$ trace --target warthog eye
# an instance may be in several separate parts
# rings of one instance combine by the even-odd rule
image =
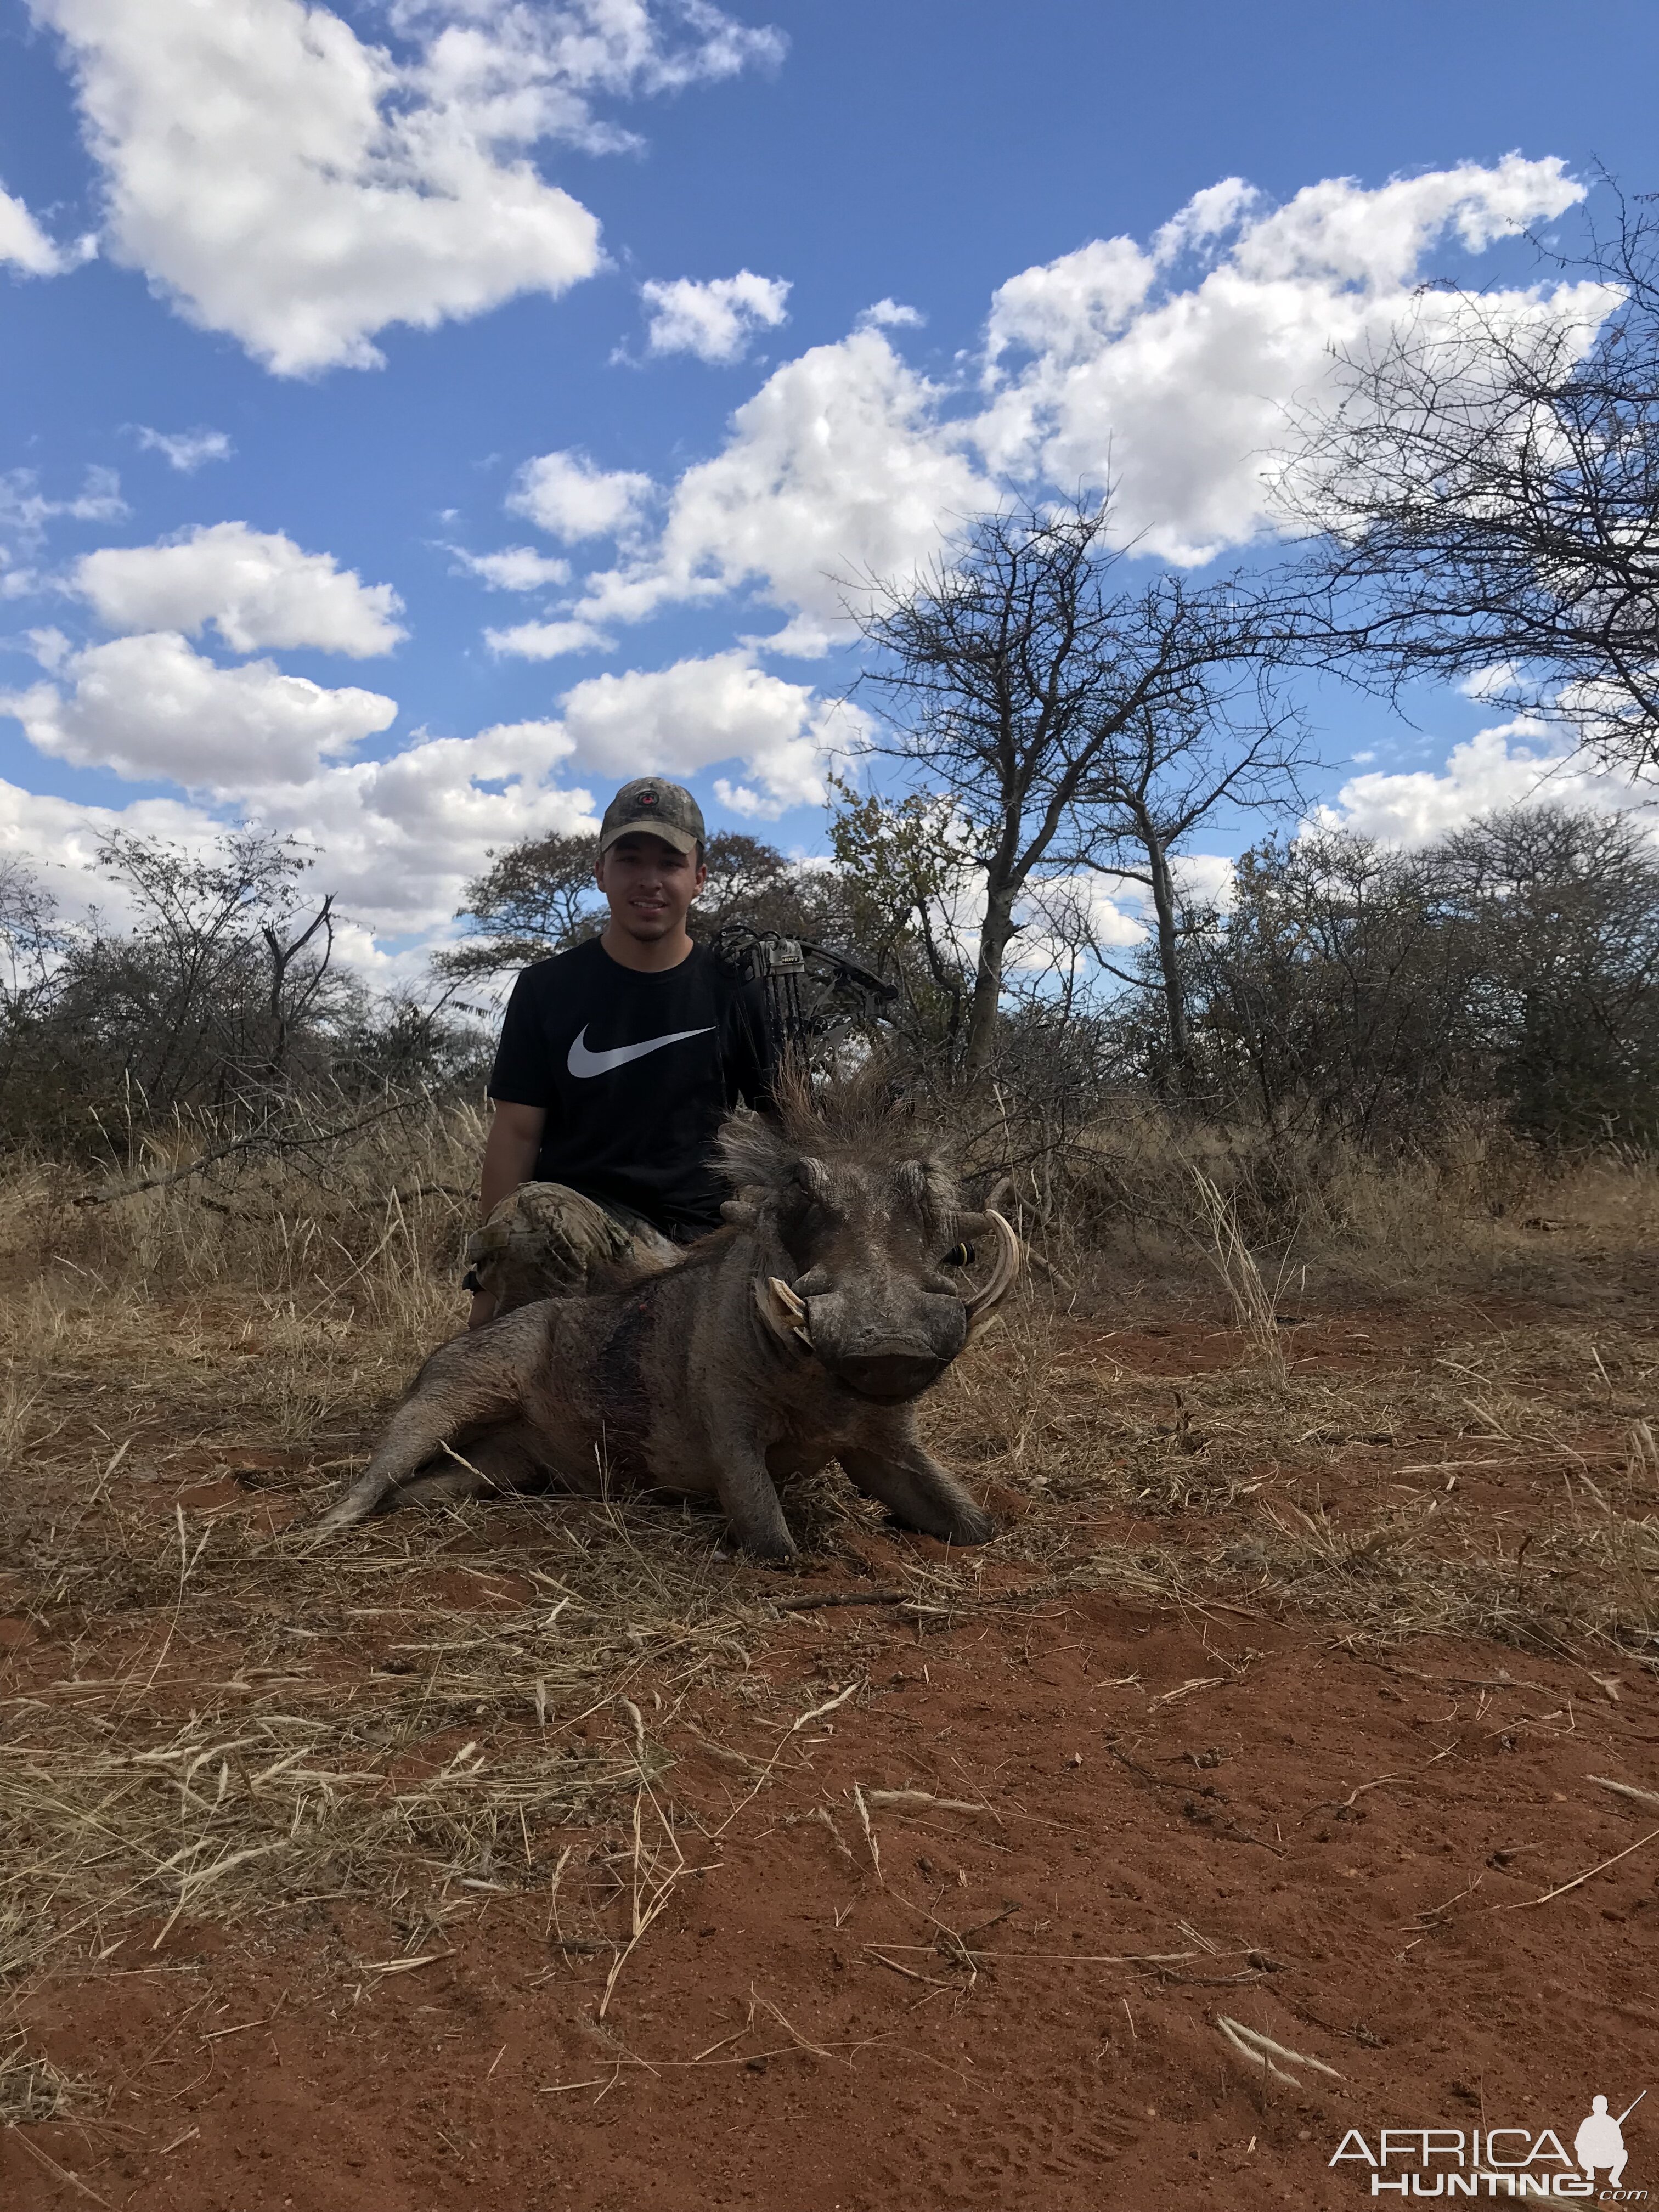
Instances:
[[[975,1257],[975,1247],[971,1242],[964,1240],[957,1243],[944,1255],[940,1264],[948,1267],[960,1267],[972,1266]]]

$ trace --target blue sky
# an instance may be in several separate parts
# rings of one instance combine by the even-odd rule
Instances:
[[[419,0],[308,10],[285,0],[0,0],[0,849],[28,856],[76,906],[98,830],[121,822],[194,841],[242,814],[310,839],[361,927],[356,956],[409,961],[436,938],[488,848],[581,820],[635,764],[685,775],[711,815],[806,852],[821,847],[825,751],[858,734],[833,574],[924,560],[951,516],[1012,491],[1042,495],[1117,468],[1126,519],[1156,556],[1190,565],[1272,542],[1257,459],[1266,425],[1318,382],[1326,345],[1385,328],[1429,273],[1491,287],[1536,282],[1517,227],[1571,231],[1595,160],[1645,189],[1659,21],[1650,4],[1118,7],[795,0],[778,8]],[[1528,787],[1528,743],[1454,695],[1419,701],[1415,730],[1326,689],[1312,697],[1328,799],[1346,819],[1409,836]]]

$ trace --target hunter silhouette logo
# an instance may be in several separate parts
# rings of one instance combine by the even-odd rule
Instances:
[[[1370,2136],[1359,2128],[1350,2128],[1328,2164],[1334,2168],[1350,2161],[1369,2169],[1369,2194],[1376,2198],[1388,2192],[1404,2197],[1595,2197],[1606,2203],[1642,2203],[1649,2197],[1646,2189],[1623,2187],[1627,2156],[1622,2127],[1648,2093],[1644,2089],[1614,2118],[1607,2095],[1597,2093],[1567,2148],[1560,2132],[1550,2127],[1500,2126],[1473,2129],[1386,2127]]]
[[[1622,2124],[1646,2093],[1645,2089],[1616,2119],[1608,2115],[1608,2098],[1598,2094],[1593,2098],[1592,2111],[1582,2122],[1574,2138],[1574,2154],[1587,2179],[1593,2179],[1595,2169],[1607,2168],[1607,2185],[1616,2190],[1621,2186],[1627,2154],[1622,2136]]]

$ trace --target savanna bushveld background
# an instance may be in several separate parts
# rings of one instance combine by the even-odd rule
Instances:
[[[861,117],[868,149],[806,132],[781,32],[699,4],[307,12],[37,0],[0,127],[65,63],[94,181],[46,161],[0,220],[20,422],[82,405],[112,453],[165,474],[142,520],[98,460],[77,495],[33,448],[0,483],[0,645],[31,672],[0,696],[34,782],[0,783],[0,2185],[7,2203],[179,2212],[1340,2206],[1369,2196],[1382,2127],[1523,2130],[1533,2172],[1555,2173],[1592,2097],[1620,2112],[1659,2075],[1659,229],[1640,181],[1495,144],[1375,155],[1388,182],[1337,175],[1338,149],[1278,201],[1214,166],[1141,240],[1087,240],[996,283],[981,339],[954,353],[883,276],[1015,249],[1030,174],[1069,209],[1109,143],[1148,160],[1248,108],[1273,136],[1408,130],[1452,87],[1507,132],[1546,76],[1601,146],[1652,37],[1638,10],[1590,10],[1600,41],[1524,6],[1331,29],[1330,11],[1279,8],[1272,98],[1236,48],[1251,10],[1109,26],[904,9],[878,27],[894,60],[813,110]],[[647,1498],[556,1498],[392,1516],[319,1547],[310,1532],[424,1354],[459,1327],[494,1024],[511,976],[599,927],[591,799],[647,763],[697,781],[715,828],[696,931],[773,933],[839,952],[891,988],[833,1002],[809,996],[817,1080],[879,1066],[893,1110],[951,1153],[970,1198],[1015,1224],[1028,1259],[1000,1328],[927,1401],[929,1440],[988,1502],[999,1533],[968,1553],[892,1528],[832,1472],[787,1501],[803,1556],[787,1573],[731,1556],[717,1515]],[[649,276],[535,162],[641,152],[610,118],[629,98],[686,94],[661,127],[686,222],[808,237],[817,276]],[[644,334],[585,324],[596,406],[574,370],[550,398],[538,318],[586,283],[637,292]],[[698,98],[781,73],[774,138],[686,181]],[[721,428],[665,376],[736,368],[796,315],[843,319],[768,375]],[[897,124],[948,110],[955,165],[926,204],[890,190]],[[399,702],[321,673],[399,652],[430,716],[393,738]],[[1014,177],[978,137],[961,153],[965,92],[1000,75]],[[369,564],[413,545],[451,580],[400,592],[285,533]],[[1650,2097],[1627,2121],[1628,2186],[1659,2189]],[[672,665],[616,669],[629,626],[658,618]],[[465,589],[529,594],[514,624],[453,615]],[[1424,720],[1499,718],[1426,764]],[[200,471],[270,527],[198,511]],[[550,660],[580,661],[555,718],[533,685]]]

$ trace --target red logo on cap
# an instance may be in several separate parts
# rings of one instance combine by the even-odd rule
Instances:
[[[643,806],[653,806],[658,803],[658,794],[653,791],[647,790],[639,795],[638,803]]]

